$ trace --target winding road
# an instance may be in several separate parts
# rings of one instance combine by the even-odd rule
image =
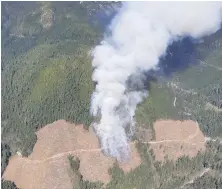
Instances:
[[[99,152],[103,150],[100,148],[97,148],[93,149],[77,149],[72,151],[62,152],[52,156],[39,160],[32,159],[20,157],[28,163],[31,163],[38,164],[53,160],[55,160],[67,155],[75,153],[82,153],[86,152],[88,153]],[[193,143],[189,141],[198,135],[199,131],[198,127],[197,126],[195,133],[187,137],[187,139],[183,140],[165,140],[155,141],[143,142],[141,143],[150,144],[156,144],[172,142],[180,142],[187,143],[191,145],[197,145],[197,143]],[[131,145],[136,143],[138,141],[135,141],[130,143]],[[198,142],[198,144],[200,143],[204,143],[207,141],[202,141],[204,142]]]

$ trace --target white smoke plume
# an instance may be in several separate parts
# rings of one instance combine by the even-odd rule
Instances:
[[[100,45],[96,46],[92,53],[93,55],[93,60],[92,64],[94,68],[92,78],[96,83],[96,87],[92,96],[91,107],[91,114],[101,120],[93,124],[100,141],[101,147],[106,154],[116,158],[120,161],[125,160],[130,157],[130,149],[128,145],[128,140],[133,132],[134,124],[134,116],[137,104],[141,102],[149,93],[143,89],[143,81],[141,76],[142,72],[157,68],[160,57],[165,55],[168,45],[174,41],[179,40],[185,36],[190,36],[197,39],[215,32],[221,27],[221,15],[222,2],[126,2],[122,7],[118,14],[113,20],[109,28],[111,33],[105,36]],[[138,86],[138,88],[131,89],[128,84],[130,78],[130,85]]]

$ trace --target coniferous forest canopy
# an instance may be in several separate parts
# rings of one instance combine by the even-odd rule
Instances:
[[[2,113],[1,117],[2,123],[1,165],[3,173],[8,163],[9,157],[19,151],[26,157],[30,154],[36,141],[35,131],[47,124],[59,119],[64,119],[77,124],[82,122],[87,130],[93,119],[89,113],[91,95],[94,87],[91,77],[92,71],[90,50],[102,40],[105,28],[120,5],[118,2],[2,2],[2,24],[1,28],[2,36],[1,78],[2,82]],[[180,158],[175,162],[167,160],[162,164],[155,161],[153,152],[148,150],[147,144],[138,143],[137,147],[142,159],[142,165],[125,175],[116,163],[109,171],[112,178],[106,187],[101,183],[94,183],[87,181],[83,181],[79,169],[79,161],[74,157],[69,157],[70,168],[73,172],[77,183],[75,187],[79,189],[96,188],[125,189],[134,188],[141,189],[148,188],[169,189],[182,187],[186,189],[207,188],[222,189],[222,144],[220,143],[222,136],[222,33],[220,29],[216,34],[206,37],[202,43],[195,43],[190,39],[185,39],[168,47],[168,54],[160,62],[161,68],[159,72],[152,74],[155,80],[148,80],[150,93],[148,98],[138,106],[136,113],[137,127],[153,130],[153,122],[158,119],[168,119],[182,120],[191,119],[198,122],[204,135],[217,141],[208,142],[206,153],[200,153],[194,158],[185,157]],[[197,173],[208,168],[212,170],[195,179],[192,183],[185,184]],[[6,181],[2,182],[2,188],[17,188],[13,182]],[[176,95],[177,99],[177,107],[171,106]],[[168,56],[171,52],[174,56]]]

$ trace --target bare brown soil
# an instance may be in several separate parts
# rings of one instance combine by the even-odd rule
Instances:
[[[198,123],[195,122],[190,120],[182,121],[165,120],[162,120],[155,122],[154,127],[156,139],[155,141],[149,141],[151,149],[153,149],[155,155],[155,159],[159,161],[163,161],[165,156],[166,156],[170,159],[175,160],[180,157],[184,155],[186,155],[190,157],[193,157],[197,155],[198,151],[204,151],[205,149],[205,139],[203,134],[200,130]]]
[[[92,181],[101,181],[106,183],[110,180],[110,176],[108,173],[108,169],[113,166],[114,159],[104,155],[99,147],[98,139],[94,134],[84,130],[82,125],[76,126],[63,120],[59,120],[40,129],[37,133],[37,142],[34,147],[33,152],[29,157],[21,157],[18,155],[13,156],[10,160],[3,177],[6,180],[11,180],[19,187],[23,189],[73,189],[73,184],[70,175],[70,169],[68,159],[69,154],[80,158],[80,172],[83,176],[84,179]],[[127,162],[118,164],[126,173],[140,165],[141,161],[140,157],[133,143],[131,144],[132,150],[131,159]]]
[[[104,155],[99,147],[98,139],[93,132],[84,130],[83,126],[71,124],[63,120],[59,120],[42,128],[36,133],[38,140],[34,147],[33,152],[28,158],[17,155],[13,156],[10,160],[7,168],[3,175],[3,179],[13,181],[19,187],[23,189],[72,189],[74,183],[71,174],[68,159],[69,154],[80,158],[80,172],[83,176],[84,179],[92,181],[101,181],[105,183],[109,182],[110,176],[108,173],[108,169],[113,166],[114,159]],[[161,120],[154,123],[154,128],[156,137],[155,141],[144,142],[150,144],[150,148],[154,150],[156,160],[163,161],[165,155],[174,160],[183,155],[187,155],[191,157],[195,156],[199,152],[197,151],[205,150],[205,143],[204,136],[200,130],[198,124],[190,120],[184,121]],[[133,143],[131,143],[131,159],[127,162],[118,164],[126,173],[140,165],[141,161],[140,157]]]

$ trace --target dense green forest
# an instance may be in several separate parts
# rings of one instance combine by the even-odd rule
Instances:
[[[2,181],[1,187],[4,189],[20,189],[18,188],[17,188],[14,182],[8,181],[4,181],[3,183]]]
[[[22,155],[27,156],[31,153],[36,140],[35,132],[44,125],[59,119],[63,119],[77,123],[83,123],[86,127],[90,125],[92,119],[89,113],[90,103],[90,98],[93,88],[93,84],[91,78],[91,59],[89,52],[93,46],[97,44],[102,37],[102,28],[95,19],[97,13],[107,7],[109,10],[113,5],[108,2],[101,3],[89,2],[81,4],[77,2],[2,2],[2,55],[1,59],[2,83],[2,112],[1,116],[2,122],[2,146],[1,150],[2,156],[2,164],[1,174],[7,165],[9,157],[17,151],[21,151]],[[8,187],[7,182],[4,186]]]
[[[9,157],[19,151],[26,157],[30,154],[36,141],[35,132],[45,125],[59,119],[64,119],[76,123],[83,123],[87,128],[93,120],[89,113],[90,97],[94,87],[91,78],[92,69],[91,64],[90,50],[102,39],[105,26],[111,18],[106,14],[107,10],[111,16],[121,4],[116,2],[2,2],[2,45],[1,69],[2,73],[2,112],[1,116],[2,124],[1,164],[3,172],[7,165]],[[176,70],[170,77],[162,76],[151,82],[149,92],[149,97],[138,106],[136,113],[137,127],[153,130],[153,122],[158,119],[168,118],[177,120],[190,119],[197,121],[206,136],[221,139],[222,135],[222,54],[222,30],[204,39],[204,43],[198,43],[194,44],[193,56],[188,56],[186,51],[180,46],[176,46],[180,51],[181,58],[176,57],[176,62],[184,60],[190,63],[185,69]],[[181,187],[191,178],[193,174],[205,168],[210,168],[211,171],[196,179],[191,183],[183,186],[186,188],[210,188],[221,188],[221,175],[217,174],[221,168],[221,144],[214,142],[208,144],[208,151],[204,154],[199,154],[194,158],[182,157],[175,162],[167,161],[162,165],[154,161],[153,152],[147,151],[147,147],[140,143],[137,145],[144,163],[126,176],[117,164],[110,170],[112,179],[106,188],[150,188],[169,189]],[[83,181],[81,175],[78,171],[79,161],[69,156],[70,164],[78,182],[78,188],[98,188],[105,187],[100,183],[94,183]],[[2,188],[16,188],[15,184],[5,181]]]
[[[91,80],[91,63],[89,54],[90,48],[97,43],[101,35],[101,29],[95,24],[91,24],[89,14],[93,14],[90,9],[96,9],[98,5],[97,3],[80,4],[79,2],[62,3],[24,2],[4,2],[2,8],[2,25],[3,29],[2,36],[2,118],[2,140],[9,145],[13,153],[17,150],[21,151],[23,155],[27,155],[31,153],[34,144],[36,140],[35,131],[45,125],[59,119],[63,119],[78,123],[82,123],[89,126],[91,119],[89,114],[90,98],[93,88],[93,84]],[[42,24],[42,15],[46,15],[50,13],[46,19],[50,27],[44,27],[45,21]]]

